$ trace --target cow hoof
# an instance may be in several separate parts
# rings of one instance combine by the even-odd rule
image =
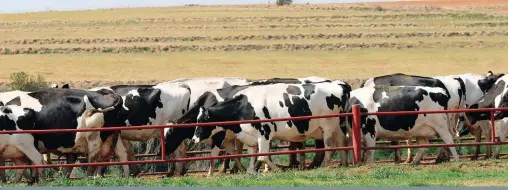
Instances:
[[[442,163],[448,162],[451,160],[447,159],[436,159],[435,163],[437,164]]]

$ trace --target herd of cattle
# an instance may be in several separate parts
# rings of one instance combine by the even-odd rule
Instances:
[[[475,109],[479,108],[508,107],[508,75],[489,72],[485,75],[468,74],[432,77],[417,76],[398,73],[370,78],[357,89],[353,89],[347,82],[314,76],[305,78],[275,78],[251,82],[241,78],[224,78],[220,77],[179,79],[153,85],[119,85],[86,89],[72,89],[67,85],[50,87],[33,92],[13,91],[0,93],[0,126],[2,131],[17,130],[32,130],[102,128],[125,126],[153,125],[248,120],[346,113],[352,112],[352,105],[360,105],[362,112],[443,110],[466,108]],[[218,156],[222,147],[229,154],[240,154],[245,143],[249,152],[269,152],[271,140],[290,142],[290,149],[302,149],[305,140],[314,139],[316,148],[342,147],[350,144],[352,117],[335,117],[320,119],[258,123],[209,127],[175,128],[165,128],[161,142],[165,143],[166,153],[172,157],[185,157],[189,141],[206,144],[212,147],[211,156]],[[3,166],[8,158],[16,165],[35,164],[46,164],[49,153],[66,157],[67,163],[74,163],[79,155],[87,156],[88,162],[105,162],[115,156],[121,161],[135,160],[131,141],[147,141],[161,136],[159,129],[143,129],[141,130],[99,131],[68,133],[0,134],[0,161]],[[366,115],[361,117],[362,142],[368,147],[376,146],[376,139],[390,139],[393,145],[404,139],[409,145],[415,137],[417,144],[426,144],[431,137],[438,136],[446,143],[453,143],[454,138],[471,133],[478,143],[483,135],[490,137],[489,112],[406,115]],[[281,170],[268,156],[251,157],[249,168],[245,169],[239,159],[232,159],[235,163],[231,170],[238,171],[257,172],[263,162],[266,170]],[[495,112],[498,139],[504,141],[508,112]],[[324,167],[331,159],[334,151],[316,153],[310,167]],[[42,169],[31,169],[31,173],[20,169],[12,181],[19,182],[24,175],[32,183],[38,180]],[[406,162],[418,165],[426,148],[419,148],[415,157],[409,150]],[[183,175],[186,171],[186,163],[180,162],[171,166],[171,175]],[[302,169],[307,168],[303,152],[298,163],[295,155],[291,155],[290,165]],[[89,166],[86,175],[104,175],[104,167]],[[135,165],[123,165],[124,176],[137,175]],[[349,165],[347,151],[340,151],[340,165]],[[373,162],[374,150],[366,150],[362,161]],[[459,160],[456,148],[449,147],[453,160]],[[220,173],[228,169],[229,159],[225,159]],[[215,167],[212,159],[208,175],[212,175]],[[5,170],[0,170],[1,180],[6,182]],[[492,156],[497,158],[501,148],[497,147]],[[400,162],[400,156],[397,150],[395,160]],[[72,168],[66,168],[66,175],[70,175]],[[479,149],[477,145],[474,158],[478,157]],[[487,154],[492,155],[489,147]]]

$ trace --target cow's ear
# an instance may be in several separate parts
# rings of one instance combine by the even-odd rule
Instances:
[[[161,90],[159,89],[152,89],[152,91],[148,97],[148,102],[153,103],[154,103],[160,100]]]
[[[63,84],[61,88],[64,89],[70,89],[70,88],[69,84],[64,84],[64,86]]]
[[[35,123],[36,118],[36,114],[34,110],[30,108],[23,108],[24,114],[25,117],[31,121],[33,121]]]
[[[0,102],[0,106],[4,106],[4,104],[1,100]]]
[[[489,76],[494,75],[492,71],[488,71],[486,76]]]
[[[21,106],[20,96],[19,98],[19,96],[11,100],[4,104],[7,105],[14,105]]]

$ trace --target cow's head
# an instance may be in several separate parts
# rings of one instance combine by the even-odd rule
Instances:
[[[472,105],[469,106],[469,110],[470,109],[495,108],[508,107],[508,96],[507,92],[508,88],[508,76],[503,76],[497,80],[494,85],[482,98]],[[490,120],[490,112],[482,111],[484,112],[470,112],[463,114],[465,115],[459,118],[458,129],[458,135],[462,136],[468,134],[470,128],[476,127],[478,121]],[[498,120],[508,116],[507,112],[497,111],[495,114],[495,119]]]
[[[63,84],[61,88],[64,89],[70,89],[70,88],[69,84],[65,83],[67,84]],[[51,88],[59,88],[59,85],[55,83],[54,82],[51,86]]]
[[[234,121],[238,120],[251,119],[254,115],[252,107],[247,108],[248,104],[247,96],[243,95],[239,95],[232,98],[218,103],[213,105],[208,108],[202,107],[199,108],[199,112],[197,116],[197,123],[217,122],[228,121]],[[238,134],[239,125],[227,125],[225,126],[218,127],[214,126],[200,126],[196,127],[195,132],[193,138],[193,142],[197,143],[209,138],[213,135],[225,129],[229,129]]]
[[[192,139],[194,143],[197,143],[209,138],[212,134],[212,132],[217,127],[213,126],[205,126],[203,127],[199,126],[197,127],[196,127],[194,135]],[[210,114],[210,110],[206,108],[200,106],[199,111],[197,117],[197,123],[201,123],[214,122],[215,118]]]
[[[491,71],[488,71],[484,78],[478,81],[478,85],[483,92],[486,93],[489,91],[499,78],[503,77],[506,74],[501,73],[499,74],[495,74]]]
[[[36,118],[36,114],[34,110],[30,108],[25,108],[20,106],[14,105],[10,105],[6,106],[0,106],[0,131],[7,130],[30,130],[34,129]]]

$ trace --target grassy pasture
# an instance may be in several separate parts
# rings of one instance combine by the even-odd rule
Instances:
[[[114,9],[13,14],[0,14],[0,87],[6,85],[10,73],[22,71],[32,74],[42,74],[49,82],[70,83],[73,88],[83,88],[122,83],[136,84],[160,82],[183,77],[236,76],[252,79],[261,79],[273,77],[303,77],[313,75],[346,80],[356,88],[364,78],[399,72],[431,76],[469,73],[508,72],[508,25],[507,4],[493,4],[478,0],[482,5],[466,3],[458,4],[428,3],[423,6],[393,4],[355,4],[297,5],[280,7],[261,5],[229,6],[194,6]],[[161,179],[126,179],[115,177],[102,179],[68,180],[61,178],[39,185],[56,186],[123,186],[132,184],[146,186],[396,186],[507,186],[506,161],[465,162],[415,167],[405,165],[381,164],[335,169],[325,169],[269,174],[265,176],[237,175],[215,177],[210,179],[199,178],[195,176]],[[391,151],[377,151],[376,157],[380,159],[392,159]],[[274,161],[287,164],[287,156],[277,156]],[[472,149],[468,148],[460,152],[470,154]],[[435,148],[427,154],[435,155]]]

